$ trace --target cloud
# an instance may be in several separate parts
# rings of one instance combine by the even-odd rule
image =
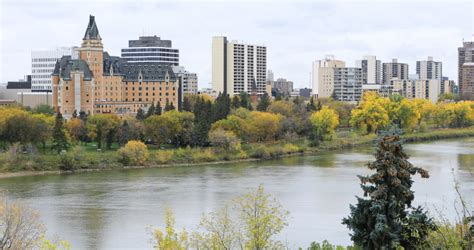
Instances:
[[[431,56],[443,62],[444,75],[457,80],[457,47],[461,45],[462,38],[470,38],[473,23],[472,2],[394,2],[344,2],[340,1],[296,2],[283,1],[277,2],[263,2],[247,1],[243,2],[123,1],[89,1],[80,3],[73,1],[9,1],[1,3],[0,81],[4,82],[22,77],[31,71],[30,54],[32,50],[49,49],[59,46],[79,46],[88,21],[88,14],[95,15],[105,48],[113,55],[120,55],[120,49],[127,46],[129,40],[143,34],[160,36],[164,39],[172,39],[174,47],[180,49],[180,63],[190,71],[198,73],[200,86],[207,86],[211,79],[211,41],[213,35],[226,35],[229,39],[264,44],[268,47],[268,68],[273,70],[276,77],[283,77],[294,81],[296,86],[302,87],[309,86],[309,74],[312,60],[323,58],[327,54],[334,54],[338,58],[346,61],[348,65],[354,65],[354,61],[367,54],[377,55],[382,61],[390,61],[393,57],[410,64],[411,73],[415,73],[415,61]]]

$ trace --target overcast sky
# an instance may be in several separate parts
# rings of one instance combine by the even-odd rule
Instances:
[[[106,51],[113,55],[120,55],[120,49],[126,47],[129,39],[136,39],[141,35],[157,35],[165,39],[171,39],[174,47],[180,50],[180,64],[190,71],[198,73],[200,87],[208,87],[211,80],[211,47],[212,35],[226,35],[229,39],[267,45],[269,69],[273,70],[276,78],[281,77],[293,80],[296,87],[308,87],[312,61],[331,53],[353,67],[354,61],[365,55],[376,55],[383,63],[395,58],[410,64],[410,74],[414,74],[416,60],[422,60],[430,56],[443,63],[443,74],[457,81],[457,50],[463,39],[470,40],[474,24],[474,1],[451,1],[431,2],[395,1],[379,3],[373,1],[357,2],[329,1],[301,2],[279,1],[208,2],[188,1],[91,1],[78,3],[74,1],[43,1],[1,0],[1,22],[0,40],[1,50],[0,81],[16,80],[31,72],[31,50],[53,49],[59,46],[80,46],[90,14],[95,15],[99,31]]]

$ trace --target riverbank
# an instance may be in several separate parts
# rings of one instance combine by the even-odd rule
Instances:
[[[8,162],[7,153],[0,155],[0,162],[3,167],[0,178],[10,178],[24,176],[44,175],[81,172],[88,172],[118,169],[153,168],[183,166],[191,166],[245,162],[274,159],[284,157],[307,155],[313,155],[322,152],[332,151],[372,144],[376,138],[375,134],[362,136],[354,134],[347,131],[339,131],[338,136],[331,141],[324,141],[317,147],[310,147],[308,139],[297,139],[289,141],[280,141],[262,144],[248,144],[242,145],[242,150],[229,152],[216,150],[212,148],[184,148],[163,150],[155,148],[150,149],[150,157],[144,166],[124,166],[118,161],[115,150],[101,151],[81,149],[75,153],[76,161],[73,171],[59,171],[61,161],[58,155],[45,153],[32,156],[22,155],[13,162]],[[427,132],[408,134],[401,136],[407,142],[415,142],[474,136],[474,127],[458,129],[438,129]]]

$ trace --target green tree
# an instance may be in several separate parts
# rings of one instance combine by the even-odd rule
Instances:
[[[144,113],[143,109],[140,108],[137,110],[136,119],[140,120],[144,120],[146,118],[145,111]]]
[[[127,142],[131,140],[132,131],[130,130],[130,126],[127,120],[124,120],[123,122],[117,131],[116,137],[117,135],[117,141],[120,146],[127,144]]]
[[[59,111],[56,116],[55,122],[53,130],[53,134],[52,149],[59,153],[63,150],[67,150],[69,147],[69,143],[65,132],[64,125],[64,121],[61,113]]]
[[[245,92],[241,92],[239,95],[240,103],[240,107],[242,107],[251,110],[253,109],[250,101],[250,97],[248,93]]]
[[[238,109],[240,106],[240,102],[239,97],[238,95],[234,95],[233,99],[232,97],[232,102],[231,107],[234,109]]]
[[[268,94],[266,93],[264,93],[261,97],[257,105],[256,109],[259,111],[266,111],[268,108],[270,104],[270,98]]]
[[[183,99],[182,110],[184,111],[191,112],[192,110],[191,103],[188,96],[186,94]]]
[[[108,149],[110,149],[111,143],[110,139],[113,139],[118,126],[120,123],[120,119],[116,115],[108,114],[97,114],[89,117],[87,126],[89,133],[89,137],[95,139],[98,144],[98,148],[102,149],[103,142],[105,141]]]
[[[157,105],[155,108],[155,112],[154,115],[161,115],[162,113],[162,108],[160,103],[158,100]]]
[[[229,115],[230,111],[230,98],[228,94],[219,94],[212,106],[213,120],[213,121],[217,121],[223,119],[224,119]]]
[[[311,112],[318,111],[317,108],[317,107],[314,101],[314,97],[311,97],[309,103],[308,101],[307,108],[306,106],[307,111]]]
[[[174,110],[176,109],[173,103],[174,102],[168,102],[167,100],[164,110],[165,112]]]
[[[54,115],[55,114],[54,109],[52,106],[45,104],[40,104],[33,109],[33,113],[40,114]]]
[[[154,102],[152,102],[152,103],[148,109],[148,110],[145,117],[148,117],[155,114],[155,109]]]
[[[355,245],[368,249],[394,249],[401,246],[407,249],[423,249],[428,235],[429,231],[435,227],[433,222],[420,207],[414,208],[410,205],[414,199],[414,193],[411,189],[413,183],[412,176],[418,173],[423,178],[429,178],[428,172],[421,168],[415,167],[408,161],[408,157],[403,150],[399,135],[387,135],[379,140],[374,162],[369,163],[368,168],[377,172],[368,176],[359,176],[365,199],[357,196],[357,205],[350,205],[350,215],[343,219],[343,223],[352,231],[351,238]]]

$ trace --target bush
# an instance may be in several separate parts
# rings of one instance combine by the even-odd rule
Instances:
[[[144,165],[144,164],[147,160],[149,156],[148,150],[146,145],[143,142],[139,141],[131,140],[133,141],[130,141],[123,147],[118,150],[119,160],[119,161],[125,165]]]
[[[210,141],[212,146],[221,148],[225,150],[235,151],[240,150],[241,146],[241,144],[240,140],[233,132],[229,131],[225,131],[225,130],[221,128],[216,129],[209,132],[209,139]]]
[[[196,150],[191,154],[192,162],[207,162],[216,161],[217,159],[217,158],[212,150],[212,149],[207,148],[209,149],[200,150]]]
[[[155,156],[156,160],[157,163],[161,164],[165,164],[169,163],[173,160],[174,156],[174,152],[170,150],[166,150],[162,151],[158,151]]]
[[[299,152],[303,152],[303,150],[299,147],[291,143],[288,143],[283,146],[283,151],[285,154],[289,154]]]
[[[256,158],[266,159],[270,158],[270,154],[268,150],[263,146],[262,145],[257,145],[251,154],[251,157]]]
[[[74,147],[68,152],[64,151],[60,153],[59,158],[59,169],[63,171],[73,171],[79,168],[81,157],[82,151],[80,147]]]

